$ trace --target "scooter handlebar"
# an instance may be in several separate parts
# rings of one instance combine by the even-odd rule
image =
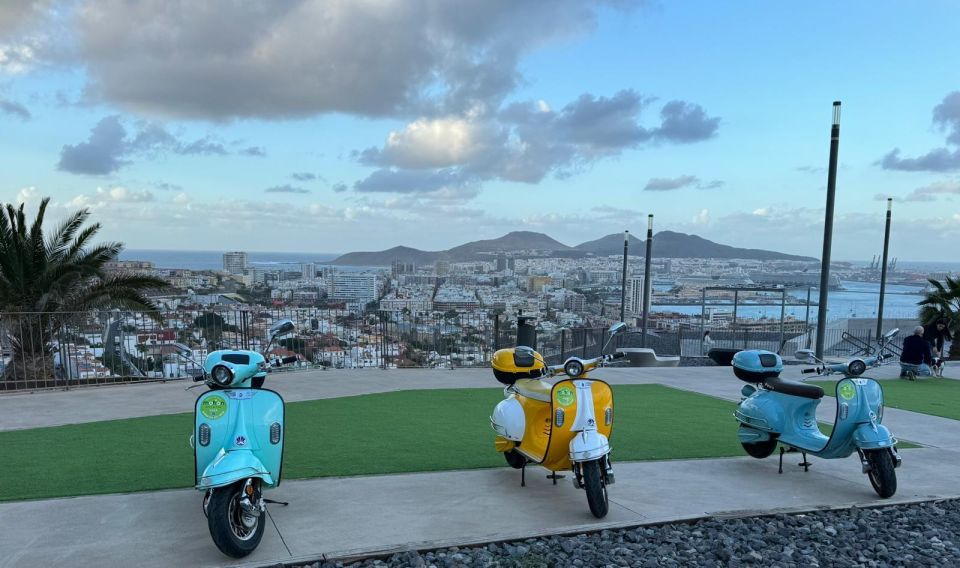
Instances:
[[[817,373],[818,371],[818,369],[814,368],[806,368],[808,369],[803,369],[801,372],[804,374]]]
[[[627,354],[621,351],[618,351],[610,356],[611,359],[615,359],[624,358]]]

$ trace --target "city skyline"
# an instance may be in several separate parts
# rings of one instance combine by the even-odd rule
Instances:
[[[820,257],[831,101],[843,100],[834,259],[869,259],[880,252],[886,196],[895,199],[891,255],[906,260],[948,260],[960,228],[960,82],[951,66],[960,44],[949,22],[960,20],[960,6],[947,2],[925,2],[923,9],[887,2],[869,5],[813,3],[801,10],[763,3],[665,5],[628,2],[558,2],[548,13],[537,3],[317,2],[169,5],[164,2],[63,2],[44,0],[5,6],[0,16],[0,152],[6,163],[0,170],[2,200],[36,205],[42,196],[52,196],[56,216],[86,206],[104,226],[102,235],[136,249],[317,251],[333,253],[407,246],[433,251],[518,230],[542,232],[570,245],[627,229],[640,236],[648,213],[656,214],[655,229],[692,233],[723,244]]]

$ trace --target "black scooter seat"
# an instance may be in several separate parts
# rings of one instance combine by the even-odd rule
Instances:
[[[784,379],[777,377],[766,378],[764,383],[767,388],[773,391],[788,395],[797,396],[812,399],[820,399],[824,397],[824,392],[822,388],[818,386],[806,384],[801,382]]]

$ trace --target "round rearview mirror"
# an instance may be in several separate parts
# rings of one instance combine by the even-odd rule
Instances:
[[[623,322],[619,322],[612,325],[608,330],[611,335],[615,335],[624,332],[627,328],[627,324]]]
[[[564,371],[567,376],[572,377],[577,377],[583,374],[584,370],[583,364],[579,360],[571,359],[564,364]]]
[[[292,332],[295,328],[295,326],[291,320],[287,319],[282,319],[274,323],[270,328],[269,332],[271,336],[283,335]]]

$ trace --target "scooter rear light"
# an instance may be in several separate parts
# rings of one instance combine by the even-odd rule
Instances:
[[[558,408],[555,413],[555,426],[560,427],[564,424],[565,418],[565,413],[563,409]]]
[[[199,427],[198,436],[198,441],[200,445],[205,447],[209,445],[211,438],[211,429],[209,425],[203,422]]]
[[[605,409],[604,416],[605,425],[610,426],[612,423],[613,415],[613,411],[612,407],[609,407]]]
[[[281,432],[281,426],[279,422],[273,422],[270,427],[270,440],[271,444],[277,444],[280,442]]]

